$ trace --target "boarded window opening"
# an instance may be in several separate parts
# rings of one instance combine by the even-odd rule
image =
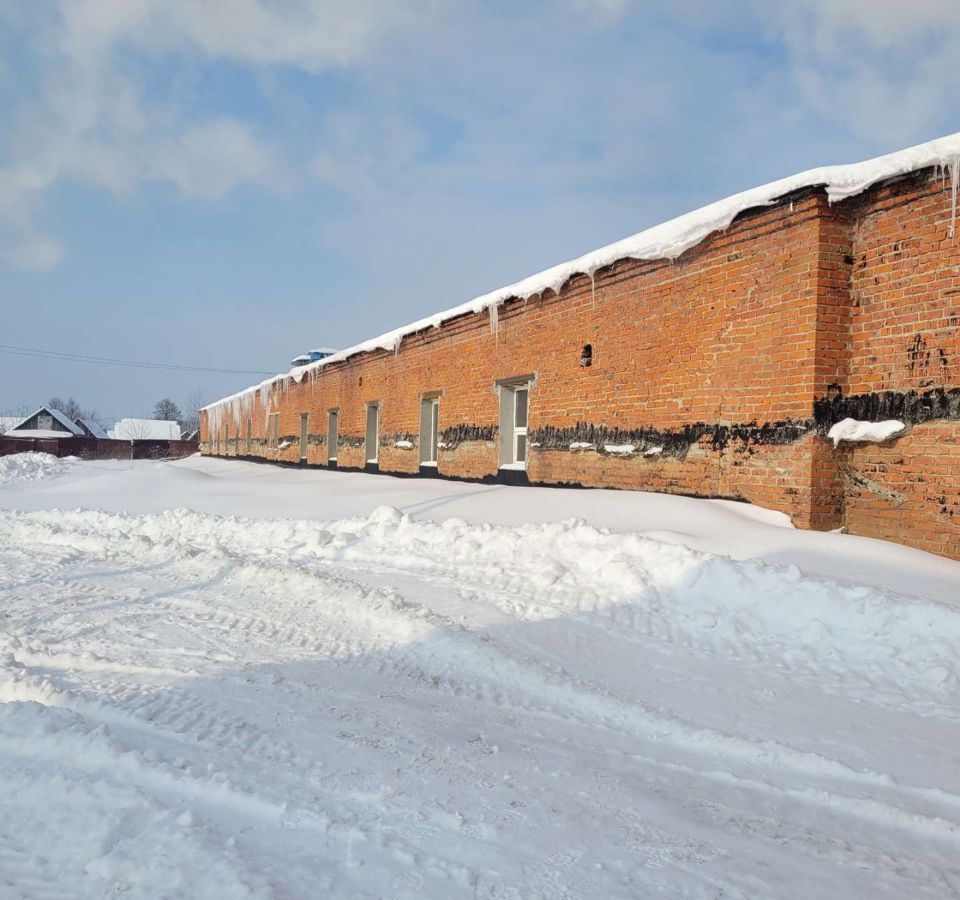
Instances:
[[[439,418],[439,398],[424,398],[421,402],[420,431],[420,465],[436,465],[438,452]]]
[[[370,403],[367,407],[367,414],[365,444],[366,463],[378,463],[379,423],[379,405]]]
[[[334,410],[328,411],[327,436],[328,462],[337,462],[338,440],[338,411]]]

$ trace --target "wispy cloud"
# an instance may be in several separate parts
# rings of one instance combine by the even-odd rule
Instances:
[[[960,65],[960,4],[951,0],[805,0],[773,4],[760,0],[672,0],[569,0],[500,6],[473,0],[172,0],[40,0],[0,7],[8,49],[0,69],[5,130],[0,140],[0,234],[7,263],[40,270],[57,265],[66,251],[48,216],[50,195],[63,183],[79,183],[124,199],[157,182],[184,198],[213,202],[248,184],[270,191],[313,183],[348,198],[358,216],[379,204],[406,206],[405,194],[463,203],[486,190],[501,190],[544,206],[589,195],[599,207],[630,194],[652,196],[684,177],[692,184],[723,165],[728,173],[747,166],[732,149],[803,137],[804,146],[889,148],[949,128],[953,74]],[[304,101],[299,120],[269,118],[289,98],[261,95],[269,114],[206,91],[202,73],[213,67],[286,83],[290,72],[350,85],[349,100]],[[770,162],[757,155],[755,170]]]
[[[384,37],[429,19],[443,7],[443,2],[388,2],[384,0],[341,0],[277,4],[259,0],[58,0],[21,12],[11,7],[3,10],[10,43],[18,43],[24,71],[17,72],[20,89],[7,110],[7,143],[0,168],[0,220],[6,261],[21,268],[40,269],[54,267],[63,256],[60,241],[44,232],[40,212],[44,195],[63,180],[99,187],[116,196],[130,195],[151,180],[166,183],[186,197],[216,198],[247,183],[282,184],[285,167],[278,161],[276,143],[263,137],[257,124],[218,111],[198,113],[177,97],[149,90],[147,66],[167,59],[229,60],[247,66],[286,66],[313,72],[353,64],[372,52]]]

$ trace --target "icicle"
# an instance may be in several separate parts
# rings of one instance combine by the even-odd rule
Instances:
[[[591,270],[586,274],[588,274],[591,282],[591,305],[594,309],[596,305],[596,293],[595,270]]]
[[[494,303],[489,306],[490,327],[491,331],[494,335],[498,335],[499,329],[499,323],[498,304]]]
[[[960,179],[960,156],[955,156],[950,159],[949,166],[951,185],[951,222],[949,232],[951,238],[955,237],[956,231],[957,206],[958,194],[958,179]]]

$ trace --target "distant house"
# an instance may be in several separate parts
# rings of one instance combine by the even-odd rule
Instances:
[[[172,440],[177,441],[181,439],[181,432],[180,425],[176,421],[126,418],[117,422],[112,430],[108,432],[108,437],[119,440]]]
[[[60,411],[46,407],[41,407],[33,413],[20,421],[3,436],[10,438],[71,438],[85,435],[83,430]]]
[[[84,436],[100,439],[107,439],[107,432],[96,422],[90,419],[82,418],[78,418],[73,421],[83,432]]]

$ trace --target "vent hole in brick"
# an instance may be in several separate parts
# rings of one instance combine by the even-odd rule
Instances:
[[[583,346],[579,363],[582,367],[589,367],[592,363],[592,345],[588,343]]]

